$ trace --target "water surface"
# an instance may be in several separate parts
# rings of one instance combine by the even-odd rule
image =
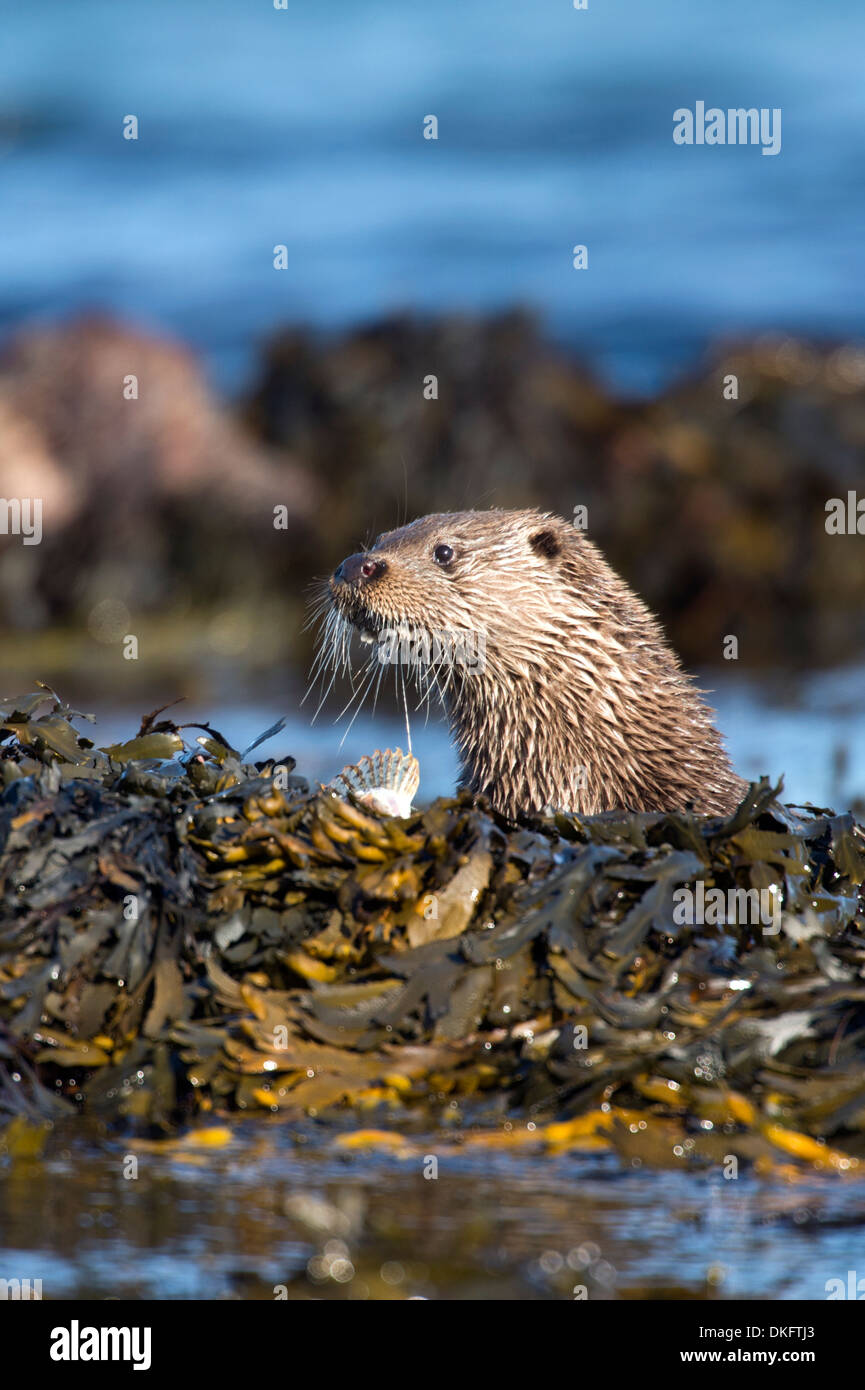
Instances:
[[[745,676],[733,670],[705,672],[698,682],[715,708],[734,766],[748,779],[784,777],[784,800],[842,809],[865,798],[865,667],[854,666],[802,677],[786,672],[767,677]],[[209,720],[236,748],[243,749],[281,717],[287,720],[285,729],[250,756],[258,759],[289,754],[296,759],[298,772],[314,781],[328,781],[345,765],[378,748],[407,746],[405,716],[386,700],[374,713],[367,705],[351,724],[351,714],[338,717],[351,691],[349,686],[311,722],[317,701],[301,705],[302,686],[286,698],[213,700],[199,707],[191,700],[169,712],[178,720]],[[409,705],[412,745],[421,767],[420,803],[453,793],[458,775],[458,761],[439,711],[417,712]],[[87,732],[101,745],[124,740],[134,735],[146,703],[124,709],[97,701],[86,705],[98,715],[96,728]]]
[[[0,51],[0,177],[7,213],[0,224],[0,326],[97,306],[172,329],[200,347],[223,384],[234,387],[249,373],[257,338],[287,320],[333,329],[396,309],[487,310],[518,302],[531,305],[620,387],[647,392],[692,362],[715,335],[781,328],[833,336],[863,334],[863,167],[865,8],[852,0],[817,7],[802,0],[728,0],[720,7],[680,0],[595,0],[581,13],[566,0],[550,4],[447,0],[432,6],[395,0],[337,0],[276,11],[268,0],[154,0],[132,7],[112,0],[76,0],[75,4],[4,5]],[[701,100],[722,107],[782,108],[782,152],[765,158],[757,147],[681,147],[672,143],[673,111]],[[573,271],[571,248],[589,246],[589,271]],[[139,141],[121,138],[124,115],[139,116]],[[439,117],[439,141],[421,138],[426,114]],[[273,247],[287,246],[288,270],[273,271]]]
[[[744,1175],[728,1182],[718,1175],[625,1170],[612,1155],[548,1158],[479,1153],[441,1157],[436,1180],[423,1178],[423,1158],[340,1154],[320,1131],[267,1120],[241,1122],[225,1150],[143,1151],[81,1127],[66,1126],[51,1139],[43,1161],[0,1168],[0,1277],[43,1279],[43,1298],[247,1299],[348,1298],[573,1299],[583,1286],[589,1299],[666,1298],[825,1299],[827,1283],[861,1266],[865,1239],[865,1193],[859,1184],[824,1178],[805,1179],[792,1186]],[[137,1156],[137,1178],[127,1178],[129,1155]],[[422,1142],[426,1157],[436,1155],[435,1137]]]

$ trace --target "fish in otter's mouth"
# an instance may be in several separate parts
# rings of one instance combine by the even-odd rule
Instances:
[[[610,809],[731,811],[747,785],[732,772],[709,708],[679,663],[655,618],[580,530],[561,518],[543,512],[490,510],[429,515],[379,537],[370,549],[347,556],[329,578],[317,615],[323,619],[313,677],[330,674],[328,691],[340,669],[351,677],[358,710],[392,667],[407,710],[406,672],[413,676],[423,704],[435,694],[443,703],[462,763],[461,786],[488,797],[495,808],[510,816],[553,808],[586,814]],[[358,675],[351,662],[351,638],[356,632],[369,650]]]

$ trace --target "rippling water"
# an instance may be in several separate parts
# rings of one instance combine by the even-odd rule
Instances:
[[[611,1155],[546,1158],[488,1153],[441,1158],[436,1181],[423,1178],[421,1158],[338,1154],[313,1127],[298,1131],[279,1120],[239,1123],[230,1146],[218,1152],[188,1147],[154,1153],[137,1149],[138,1176],[129,1179],[128,1146],[80,1126],[67,1126],[52,1138],[42,1162],[23,1161],[6,1170],[0,1188],[0,1277],[43,1279],[43,1298],[242,1298],[305,1297],[377,1298],[571,1299],[582,1284],[591,1299],[666,1297],[774,1299],[825,1299],[827,1283],[861,1264],[865,1201],[860,1185],[827,1178],[805,1178],[791,1187],[744,1175],[732,1182],[715,1175],[625,1170]],[[436,1153],[435,1137],[427,1136],[429,1154]]]
[[[745,778],[784,777],[784,800],[845,810],[856,800],[865,801],[865,667],[857,666],[797,678],[786,672],[773,679],[744,677],[729,671],[707,673],[699,682],[714,707],[734,765]],[[173,712],[179,720],[207,719],[236,747],[243,749],[281,717],[287,718],[284,730],[252,754],[252,758],[294,756],[299,773],[313,780],[328,781],[343,766],[378,748],[407,746],[405,718],[386,706],[374,713],[364,710],[348,730],[349,716],[335,721],[342,705],[333,702],[311,723],[314,701],[307,715],[293,696],[282,703],[267,701],[220,703],[217,698],[198,709],[191,700]],[[412,746],[421,766],[420,802],[453,793],[459,764],[441,716],[411,713]],[[145,702],[127,710],[84,702],[97,713],[98,723],[88,733],[101,745],[130,738],[136,731]]]
[[[265,0],[153,0],[129,7],[112,0],[78,0],[73,4],[4,6],[0,67],[0,176],[6,213],[0,224],[0,326],[98,304],[171,327],[203,348],[222,382],[235,386],[249,367],[256,336],[287,319],[334,327],[405,305],[429,310],[487,308],[520,301],[534,306],[620,385],[642,391],[690,364],[706,340],[719,333],[780,327],[839,336],[864,330],[861,135],[865,121],[865,8],[851,0],[820,7],[794,0],[729,0],[722,6],[695,5],[692,0],[594,0],[584,13],[562,0],[546,5],[449,0],[430,6],[394,0],[336,0],[277,11]],[[699,101],[726,107],[782,108],[782,153],[770,159],[751,147],[678,147],[672,142],[673,110]],[[591,249],[588,272],[573,271],[570,250],[579,241]],[[138,142],[121,139],[122,117],[132,113],[141,121]],[[420,138],[427,113],[440,119],[438,142]],[[275,244],[288,247],[289,269],[271,268]]]

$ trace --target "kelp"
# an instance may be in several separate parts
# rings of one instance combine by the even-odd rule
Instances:
[[[211,726],[180,725],[155,710],[128,743],[101,748],[74,727],[80,716],[47,687],[0,704],[0,1114],[39,1124],[81,1110],[151,1138],[243,1113],[363,1123],[342,1145],[382,1144],[411,1153],[412,1137],[434,1124],[450,1146],[503,1145],[539,1152],[614,1150],[626,1161],[668,1165],[740,1158],[759,1166],[865,1172],[865,835],[851,816],[781,806],[777,786],[754,784],[732,817],[614,813],[509,822],[463,794],[398,820],[383,816],[296,777],[292,759],[249,762],[249,755],[279,724],[241,754]],[[734,909],[690,923],[677,908],[682,888],[706,895],[719,888]],[[754,920],[743,894],[755,889],[774,905],[771,919]]]

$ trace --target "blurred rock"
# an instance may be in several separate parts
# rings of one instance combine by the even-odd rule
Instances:
[[[38,546],[23,546],[19,538],[0,536],[1,617],[12,626],[59,617],[83,618],[106,597],[121,601],[134,613],[144,610],[201,605],[272,585],[274,575],[304,546],[317,492],[309,476],[284,452],[277,455],[258,444],[213,400],[197,363],[184,347],[98,319],[86,319],[64,326],[28,330],[15,338],[0,359],[0,496],[43,499],[43,540]],[[287,508],[287,529],[273,529],[275,506]]]
[[[588,508],[588,531],[614,564],[660,614],[677,648],[690,664],[720,664],[726,636],[736,636],[742,664],[810,665],[849,660],[865,650],[865,560],[862,537],[826,535],[826,502],[858,486],[865,495],[865,350],[852,345],[818,348],[786,337],[728,348],[653,403],[614,402],[581,365],[543,340],[529,316],[514,314],[480,321],[445,317],[432,323],[399,318],[324,345],[298,332],[283,333],[270,345],[246,415],[266,441],[299,451],[312,461],[330,495],[324,567],[409,515],[470,507],[538,505],[568,516],[580,504]],[[724,381],[736,375],[739,398],[725,399]],[[436,376],[439,399],[425,399],[424,381]]]
[[[308,583],[365,541],[411,517],[436,510],[537,505],[567,516],[586,506],[589,534],[658,613],[687,664],[719,664],[726,636],[736,636],[742,664],[816,665],[851,660],[865,651],[864,538],[826,534],[826,502],[865,485],[865,351],[854,345],[819,346],[779,337],[728,347],[653,402],[616,401],[569,353],[545,339],[529,315],[517,312],[486,318],[392,319],[327,340],[297,328],[278,334],[265,350],[260,373],[238,420],[215,402],[194,359],[181,346],[97,319],[21,333],[0,360],[0,496],[44,499],[44,539],[37,547],[0,535],[0,620],[29,630],[56,619],[101,622],[107,600],[131,613],[222,609],[228,601],[242,626],[251,604],[290,601],[299,612]],[[138,378],[138,400],[124,400],[124,379]],[[274,530],[273,509],[285,505],[287,530]]]
[[[618,431],[609,476],[616,523],[615,551],[633,555],[632,572],[646,597],[661,609],[682,650],[693,660],[717,662],[725,633],[739,636],[739,659],[746,664],[820,665],[849,660],[865,651],[865,536],[826,534],[826,502],[856,489],[865,497],[865,351],[854,346],[816,347],[790,338],[768,337],[721,350],[694,376],[646,407],[637,423]],[[724,383],[735,376],[739,399],[724,398]],[[662,547],[650,543],[651,534],[665,538]]]
[[[495,505],[514,507],[543,504],[567,515],[586,498],[583,483],[595,477],[599,447],[615,427],[620,412],[590,375],[541,337],[529,315],[514,313],[482,321],[452,316],[433,321],[395,318],[327,344],[293,330],[278,336],[270,345],[246,415],[265,441],[296,450],[313,463],[332,493],[328,513],[328,562],[336,562],[364,538],[428,512]],[[431,376],[437,380],[438,399],[425,397]]]

